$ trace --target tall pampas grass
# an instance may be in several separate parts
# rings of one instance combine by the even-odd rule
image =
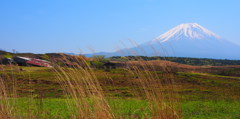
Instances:
[[[174,80],[173,69],[169,66],[167,64],[161,67],[163,73],[159,74],[155,63],[151,62],[145,61],[140,57],[135,61],[125,61],[123,69],[124,69],[124,78],[130,82],[130,88],[136,98],[147,101],[147,107],[144,109],[149,111],[151,113],[142,116],[136,115],[128,116],[130,115],[120,115],[116,114],[116,108],[114,108],[115,103],[110,105],[109,98],[105,95],[105,91],[102,84],[98,78],[96,72],[94,68],[90,66],[88,59],[82,56],[77,56],[69,58],[64,55],[63,54],[62,61],[63,67],[55,63],[53,69],[57,75],[58,82],[61,86],[65,93],[65,99],[68,105],[68,109],[70,113],[70,118],[75,119],[112,119],[139,118],[162,119],[178,119],[182,118],[181,114],[181,110],[175,89]],[[40,107],[44,104],[43,98],[39,97],[38,98],[39,103],[37,104],[33,96],[27,98],[29,103],[29,109],[26,115],[13,104],[17,99],[18,101],[16,79],[7,76],[5,77],[0,77],[0,119],[23,119],[48,118],[48,112]],[[12,84],[11,93],[6,85],[6,81],[12,81]],[[106,79],[106,81],[110,81],[108,84],[111,84],[111,80],[111,76],[107,76],[107,72],[106,74],[102,74]],[[70,68],[68,63],[66,62],[75,62]],[[50,118],[64,118],[56,116]],[[144,49],[139,48],[140,50],[144,52]]]
[[[69,100],[68,99],[69,109],[74,113],[72,113],[71,117],[73,118],[80,119],[78,118],[85,119],[93,119],[91,118],[98,119],[102,118],[109,119],[114,118],[114,116],[111,112],[110,106],[107,102],[106,98],[104,95],[103,90],[93,70],[87,63],[85,59],[81,58],[79,59],[72,59],[78,63],[72,68],[61,67],[57,66],[55,70],[58,74],[59,83],[60,83],[65,90]],[[64,58],[65,61],[69,59],[65,58]],[[76,107],[77,108],[72,108],[72,106]]]

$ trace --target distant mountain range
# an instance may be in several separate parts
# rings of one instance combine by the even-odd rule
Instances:
[[[114,52],[102,52],[91,54],[86,54],[86,56],[99,55],[105,55],[106,57],[115,56],[128,56],[132,55],[147,56],[163,56],[186,57],[204,58],[227,59],[240,59],[240,46],[224,39],[212,32],[196,23],[189,23],[185,24],[181,24],[173,28],[167,32],[152,40],[143,44],[140,44],[139,46],[127,49],[122,49],[118,51]]]

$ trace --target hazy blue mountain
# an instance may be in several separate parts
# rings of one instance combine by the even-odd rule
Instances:
[[[135,47],[127,49],[123,49],[116,52],[106,53],[107,52],[96,53],[93,55],[106,55],[107,57],[112,56],[126,56],[130,55],[153,56],[164,56],[187,57],[206,58],[229,59],[240,59],[240,46],[238,45],[221,38],[221,37],[212,32],[196,23],[188,23],[186,24],[181,24],[177,26],[165,33],[154,39],[150,41],[140,45],[137,47]]]

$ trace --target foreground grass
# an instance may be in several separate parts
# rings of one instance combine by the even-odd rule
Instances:
[[[23,71],[18,71],[18,69],[10,69],[5,72],[0,72],[0,76],[5,79],[7,88],[10,92],[14,89],[10,89],[14,83],[18,95],[14,98],[9,99],[11,112],[15,113],[14,118],[18,119],[27,118],[54,119],[52,118],[63,119],[74,118],[73,115],[80,115],[85,113],[78,114],[79,107],[82,107],[81,103],[76,103],[76,100],[71,99],[66,99],[63,90],[58,81],[56,81],[56,73],[47,68],[33,67],[21,67]],[[226,76],[222,76],[203,73],[179,72],[175,74],[176,81],[175,85],[181,85],[181,87],[176,86],[176,92],[180,94],[179,99],[184,101],[179,103],[182,110],[182,118],[189,119],[193,118],[206,119],[238,119],[240,110],[240,99],[239,95],[240,83],[239,77]],[[131,119],[134,118],[154,118],[152,115],[153,110],[151,110],[150,103],[145,100],[138,100],[137,91],[141,89],[138,84],[136,90],[132,90],[131,83],[138,83],[138,80],[142,78],[146,79],[144,75],[129,77],[123,69],[114,69],[110,71],[98,70],[92,70],[96,77],[87,77],[87,80],[94,78],[98,79],[104,91],[103,92],[108,104],[110,105],[109,111],[117,118]],[[86,114],[90,119],[89,115],[94,114],[94,109],[93,105],[94,101],[87,99],[87,107],[83,111],[90,112]],[[161,72],[156,72],[159,78],[167,76]],[[81,96],[77,102],[81,101],[85,101],[84,96]],[[74,85],[78,86],[84,82],[81,82]],[[138,71],[138,74],[144,74],[142,71]],[[92,93],[88,96],[95,96],[95,93]],[[162,103],[164,106],[168,100]],[[76,74],[79,73],[78,69],[76,69]],[[159,97],[155,99],[162,101]],[[73,104],[80,104],[78,107]],[[166,89],[163,85],[161,89]],[[0,104],[4,102],[0,100]],[[75,78],[79,77],[78,74]]]
[[[14,106],[18,109],[18,116],[21,117],[27,116],[30,110],[34,114],[39,118],[56,118],[67,119],[71,117],[74,112],[69,110],[74,110],[74,106],[70,106],[71,100],[66,101],[66,99],[59,98],[39,99],[18,98],[16,99],[10,99],[10,104]],[[220,101],[187,101],[181,103],[183,118],[186,119],[238,119],[240,116],[240,101],[226,101],[222,100]],[[119,118],[141,118],[146,117],[151,118],[151,114],[148,105],[147,101],[135,99],[108,99],[111,108],[113,113]]]
[[[187,119],[189,118],[200,119],[239,119],[240,115],[240,101],[189,101],[185,102],[182,102],[182,107],[183,117]]]

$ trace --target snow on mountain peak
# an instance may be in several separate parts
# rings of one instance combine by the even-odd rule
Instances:
[[[177,40],[189,38],[187,39],[204,39],[213,38],[220,39],[221,37],[212,32],[196,23],[188,23],[184,24],[181,24],[173,28],[167,32],[161,35],[152,41],[164,42],[167,41],[171,39]]]

